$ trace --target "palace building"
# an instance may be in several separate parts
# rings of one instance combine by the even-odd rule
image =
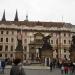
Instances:
[[[17,38],[20,38],[22,40],[23,52],[23,60],[33,59],[37,59],[35,58],[40,57],[40,51],[42,47],[42,41],[43,37],[50,36],[50,40],[49,40],[51,45],[53,49],[52,51],[48,50],[42,50],[42,54],[41,56],[46,58],[47,57],[52,58],[50,57],[55,58],[60,58],[64,59],[65,58],[70,59],[70,55],[69,48],[71,44],[72,36],[75,35],[75,26],[70,23],[60,22],[48,22],[32,21],[28,21],[28,16],[26,16],[26,20],[22,21],[19,21],[18,18],[18,14],[16,10],[16,14],[14,20],[15,21],[7,21],[5,17],[5,11],[4,11],[2,19],[0,22],[0,59],[11,58],[9,59],[14,59],[15,57],[15,52],[18,42],[17,43]],[[52,57],[51,55],[52,53]],[[21,33],[18,33],[19,32]]]

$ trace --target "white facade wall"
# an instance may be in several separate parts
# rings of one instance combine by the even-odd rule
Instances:
[[[17,29],[26,29],[30,30],[30,29],[34,30],[34,29],[39,31],[40,30],[44,30],[45,32],[41,32],[43,35],[44,33],[44,37],[45,36],[52,34],[54,35],[51,35],[50,41],[50,43],[52,39],[53,40],[53,44],[52,45],[54,49],[54,51],[57,45],[56,42],[57,38],[59,40],[59,34],[55,31],[59,31],[57,30],[61,31],[62,29],[61,35],[60,33],[61,39],[62,40],[57,42],[59,43],[57,44],[61,43],[61,58],[64,58],[64,55],[66,55],[66,58],[69,59],[69,56],[70,54],[68,50],[69,46],[70,46],[69,41],[70,40],[72,40],[72,35],[74,35],[75,33],[75,29],[74,31],[75,28],[70,29],[72,28],[68,28],[62,27],[64,28],[50,27],[51,28],[47,27],[42,27],[44,26],[40,27],[42,26],[29,27],[25,26],[21,27],[23,26],[18,26],[14,24],[7,26],[9,25],[2,24],[1,23],[0,28],[4,27],[2,28],[9,28],[4,30],[3,29],[3,34],[0,33],[0,38],[3,38],[3,42],[0,42],[0,45],[3,45],[3,48],[1,52],[0,50],[0,55],[2,52],[2,58],[6,58],[5,55],[6,53],[8,58],[9,57],[10,59],[10,54],[13,54],[13,58],[15,58],[15,53],[14,55],[17,44]],[[26,54],[26,59],[29,59],[29,45],[30,41],[34,41],[34,34],[38,32],[35,31],[33,32],[31,31],[23,31],[22,34],[22,39],[23,49],[25,45],[27,48],[27,49],[25,52],[24,50],[24,54]],[[53,52],[53,57],[55,58],[57,54],[56,51]],[[8,45],[8,51],[5,51],[5,45]],[[66,52],[64,52],[64,47],[68,47],[67,48]],[[11,42],[11,38],[15,39],[14,40],[13,43]],[[13,47],[13,51],[11,51],[10,47],[11,49],[11,44]],[[6,38],[8,38],[8,43],[6,42]],[[10,30],[12,29],[10,28],[14,28],[16,30]],[[6,34],[6,31],[10,32],[8,33],[10,34]],[[66,44],[64,44],[64,40],[66,40]],[[45,30],[49,30],[49,32],[46,32]],[[64,34],[65,32],[66,36],[64,38]],[[13,34],[12,35],[12,31],[15,33]],[[27,41],[28,42],[25,42],[25,38]],[[70,31],[70,32],[69,31],[68,33],[68,29]],[[70,35],[69,37],[69,33],[70,33]],[[1,29],[0,32],[2,31]]]

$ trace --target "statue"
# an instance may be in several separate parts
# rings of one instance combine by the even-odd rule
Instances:
[[[16,49],[16,51],[23,51],[22,40],[17,39],[18,43]]]
[[[52,51],[52,45],[51,47],[50,40],[51,36],[45,36],[47,37],[43,37],[43,44],[42,49],[51,49]]]
[[[19,59],[23,60],[23,51],[22,40],[21,35],[18,35],[17,40],[18,44],[17,42],[17,46],[15,50],[16,51],[15,54],[15,59]]]
[[[22,37],[21,32],[18,32],[17,40],[18,44],[17,43],[16,51],[23,51],[22,41]]]

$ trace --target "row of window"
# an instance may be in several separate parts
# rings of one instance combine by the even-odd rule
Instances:
[[[0,31],[0,34],[4,34],[4,31]],[[9,31],[6,31],[6,34],[9,34]],[[11,33],[13,36],[14,32],[14,31],[12,31]]]
[[[0,42],[3,42],[3,38],[0,38]],[[11,38],[11,42],[14,42],[14,38]],[[5,41],[8,42],[8,38],[7,37]],[[24,42],[27,43],[27,39],[25,39]]]
[[[8,51],[8,45],[5,45],[5,51]],[[4,50],[3,49],[3,45],[0,45],[0,51]],[[27,46],[24,46],[24,51],[26,51],[27,50]],[[12,52],[14,49],[12,45],[10,49]]]
[[[69,34],[68,32],[68,36],[69,38],[71,36],[70,32]],[[67,35],[66,33],[64,33],[64,37],[66,37]]]
[[[8,51],[8,45],[5,45],[5,51]],[[0,45],[0,51],[4,50],[3,49],[3,45]],[[13,51],[13,46],[11,46],[10,50]]]
[[[63,44],[67,44],[67,41],[68,41],[68,44],[71,44],[71,41],[69,40],[64,40],[63,43]],[[50,43],[53,44],[53,40],[52,39]],[[56,44],[58,44],[58,41],[60,40],[56,40]]]
[[[63,36],[66,37],[71,37],[71,33],[62,33]],[[55,33],[56,34],[52,33],[51,32],[51,37],[56,36],[56,38],[59,34],[60,36],[62,34]]]
[[[0,34],[5,34],[9,34],[10,31],[0,31]],[[15,32],[13,31],[11,31],[11,33],[13,36]],[[26,31],[25,34],[26,35],[27,35]],[[21,33],[20,31],[19,33]],[[7,33],[5,33],[5,32],[6,32]]]
[[[0,38],[0,42],[3,42],[3,38]],[[11,38],[11,42],[14,42],[14,38]],[[6,38],[6,42],[8,42],[8,38]]]
[[[10,53],[10,57],[13,57],[15,55],[11,54]],[[5,57],[8,57],[8,54],[5,54]],[[0,53],[0,57],[2,57],[2,53]]]
[[[66,36],[70,37],[72,35],[69,33],[63,33],[63,36],[66,37]],[[0,34],[4,34],[4,31],[0,31]],[[14,33],[14,31],[11,31],[12,36]],[[6,31],[6,34],[9,34],[9,31]],[[52,38],[53,37],[53,33],[51,33]],[[58,34],[59,33],[56,33],[56,37]],[[26,36],[26,33],[25,34]],[[54,33],[54,35],[55,35],[55,34]]]

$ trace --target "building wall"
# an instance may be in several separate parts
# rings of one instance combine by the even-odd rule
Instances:
[[[1,54],[2,52],[2,57],[0,58],[11,58],[9,57],[14,58],[14,53],[15,51],[17,38],[16,40],[16,33],[17,35],[16,31],[8,30],[0,30],[0,45],[2,46],[2,51],[0,51]],[[11,51],[11,47],[12,45],[13,49]],[[2,38],[3,40],[2,42],[1,40]],[[2,31],[3,33],[4,34],[1,33]],[[6,40],[7,38],[7,42]],[[6,48],[6,46],[7,46],[7,47]]]
[[[71,43],[72,37],[75,33],[74,29],[74,27],[72,31],[72,28],[65,27],[61,28],[55,27],[49,27],[37,26],[31,27],[24,25],[19,26],[15,24],[9,25],[5,24],[1,24],[0,26],[0,45],[4,46],[3,47],[1,52],[0,50],[0,58],[13,58],[11,59],[15,58],[15,53],[14,55],[17,44],[17,32],[18,28],[20,30],[22,30],[22,41],[24,52],[23,50],[24,55],[24,59],[29,59],[30,58],[29,55],[29,44],[32,40],[33,42],[35,38],[34,39],[34,34],[38,33],[36,32],[41,32],[44,36],[51,35],[50,42],[53,48],[54,52],[53,53],[53,57],[56,58],[57,57],[57,53],[58,55],[58,56],[62,58],[67,57],[65,58],[69,59],[69,55],[70,55],[69,51],[69,47]],[[5,46],[8,45],[8,50],[5,49]],[[11,51],[11,46],[13,46],[13,51]],[[1,42],[1,38],[3,38],[3,42]],[[6,38],[8,38],[8,42],[6,42]],[[58,53],[57,52],[56,54],[56,49],[58,49]],[[11,40],[13,37],[13,43]],[[3,34],[1,34],[1,33],[3,30]],[[58,43],[55,41],[58,40]],[[1,55],[2,53],[2,57]]]

